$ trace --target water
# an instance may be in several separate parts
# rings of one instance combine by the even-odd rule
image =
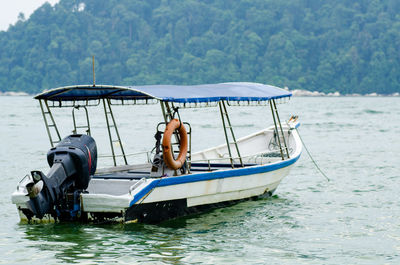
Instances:
[[[400,98],[351,98],[294,98],[287,104],[279,106],[282,118],[288,118],[290,114],[299,114],[301,123],[300,133],[319,165],[330,178],[330,183],[318,173],[305,152],[286,179],[285,178],[272,198],[246,202],[200,215],[167,222],[157,226],[136,224],[128,225],[115,224],[110,225],[64,224],[30,225],[20,224],[16,210],[10,201],[10,196],[20,178],[33,169],[47,170],[45,158],[49,145],[37,102],[27,97],[0,97],[0,171],[1,175],[0,196],[1,221],[0,232],[0,264],[58,264],[62,263],[103,264],[219,264],[223,263],[248,264],[400,264],[400,202],[399,197],[400,181]],[[152,147],[156,123],[160,121],[161,112],[158,106],[129,108],[125,111],[117,111],[116,116],[121,122],[121,133],[126,147],[135,147],[138,152]],[[220,121],[214,109],[181,112],[184,119],[193,122],[193,149],[205,148],[223,141],[223,134],[220,129]],[[267,111],[259,108],[231,108],[232,121],[237,128],[237,135],[242,136],[260,129],[271,122]],[[104,122],[99,112],[92,121],[93,131],[102,153],[108,151],[104,146],[107,140],[106,132],[94,133]],[[71,126],[69,110],[61,113],[60,124]],[[152,115],[141,114],[138,110],[150,111]]]

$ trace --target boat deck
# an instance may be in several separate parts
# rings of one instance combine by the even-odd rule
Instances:
[[[107,194],[115,196],[123,195],[128,193],[131,186],[135,184],[144,178],[150,178],[151,164],[142,164],[140,165],[132,165],[112,167],[112,168],[99,169],[92,178],[87,189],[90,194]],[[232,169],[231,164],[221,163],[192,163],[191,168],[191,174],[210,172],[220,170]],[[234,168],[241,168],[241,164],[234,164]],[[247,167],[257,165],[255,164],[246,164],[243,166]]]

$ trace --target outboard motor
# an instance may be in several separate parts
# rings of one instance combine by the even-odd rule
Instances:
[[[73,219],[80,209],[79,197],[80,193],[87,189],[91,176],[96,172],[97,154],[97,147],[94,139],[87,135],[71,135],[65,138],[55,147],[49,150],[47,157],[48,163],[51,168],[47,175],[39,171],[31,171],[33,182],[26,185],[30,199],[28,202],[28,206],[31,212],[38,218],[42,218],[45,214],[49,213],[61,219]]]

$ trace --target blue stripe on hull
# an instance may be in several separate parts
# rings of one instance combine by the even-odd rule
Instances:
[[[300,158],[300,153],[298,156],[278,163],[268,165],[254,166],[245,168],[241,168],[228,170],[203,173],[194,174],[178,176],[161,178],[157,180],[153,181],[134,196],[133,200],[130,202],[130,206],[135,204],[153,189],[157,187],[175,185],[195,182],[211,180],[225,178],[236,177],[255,174],[264,173],[276,170],[289,166],[293,164]]]

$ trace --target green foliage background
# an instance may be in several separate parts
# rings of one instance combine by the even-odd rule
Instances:
[[[23,91],[35,93],[48,88],[66,85],[92,83],[91,55],[96,55],[96,84],[134,85],[167,83],[174,84],[192,84],[234,81],[248,81],[266,83],[292,89],[303,89],[329,92],[338,91],[342,93],[391,93],[400,91],[400,1],[395,0],[222,0],[62,0],[53,7],[49,4],[45,4],[35,11],[27,21],[21,14],[18,22],[7,30],[0,32],[0,91]]]

